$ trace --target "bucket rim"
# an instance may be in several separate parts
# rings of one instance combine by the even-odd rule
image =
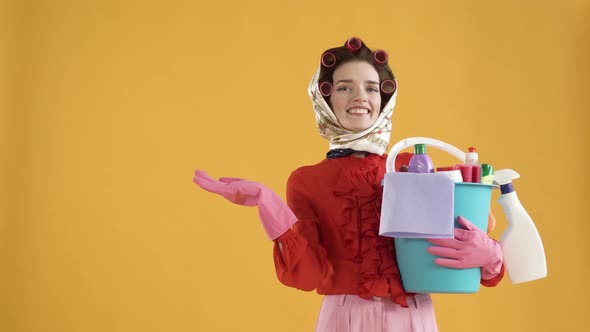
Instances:
[[[493,189],[495,188],[499,188],[499,186],[497,185],[493,185],[481,183],[469,182],[455,182],[455,185],[466,186],[474,186],[489,187]]]

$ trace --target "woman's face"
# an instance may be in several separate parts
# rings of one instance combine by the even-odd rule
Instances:
[[[336,69],[333,74],[333,92],[330,97],[331,106],[340,124],[345,128],[354,131],[362,131],[372,126],[375,122],[380,112],[381,98],[379,86],[379,75],[373,66],[366,62],[362,61],[355,61],[343,64]]]

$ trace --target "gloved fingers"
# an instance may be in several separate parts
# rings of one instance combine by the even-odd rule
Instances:
[[[232,193],[234,191],[225,184],[215,181],[209,181],[199,177],[196,177],[192,180],[203,189],[209,192],[221,195],[225,197]]]
[[[217,181],[215,180],[208,175],[205,171],[201,170],[195,170],[194,174],[195,176],[193,180],[199,179],[202,181],[205,181],[213,182]]]
[[[437,246],[455,249],[455,250],[460,248],[462,246],[461,242],[454,238],[449,239],[445,238],[441,238],[443,239],[428,239],[428,243],[429,242]]]
[[[221,195],[222,196],[231,202],[236,204],[248,206],[254,206],[258,204],[258,196],[261,190],[260,185],[254,182],[233,178],[221,178],[229,182],[218,181],[213,179],[205,172],[201,170],[197,170],[193,179],[193,181],[203,189],[209,192]]]
[[[218,179],[220,180],[218,181],[225,183],[231,183],[240,181],[244,181],[244,179],[231,177],[222,177]]]
[[[195,176],[192,180],[203,189],[209,192],[222,195],[226,198],[226,195],[231,194],[234,190],[224,183],[217,181],[212,178],[205,172],[201,170],[195,170]]]
[[[464,261],[460,260],[443,258],[436,258],[435,260],[434,258],[434,263],[440,266],[442,266],[452,268],[469,268],[473,267],[468,264]]]
[[[427,252],[435,256],[441,257],[444,258],[456,259],[460,259],[462,256],[461,252],[455,249],[446,247],[435,246],[431,246],[427,248]]]
[[[454,232],[454,236],[456,240],[463,242],[467,242],[471,241],[471,239],[475,237],[476,233],[476,231],[460,229],[459,228],[455,228]]]
[[[472,231],[478,229],[477,226],[476,226],[468,220],[461,216],[458,216],[457,219],[458,223],[466,229]]]

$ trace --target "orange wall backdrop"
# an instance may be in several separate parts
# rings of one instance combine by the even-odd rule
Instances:
[[[328,143],[319,137],[306,90],[323,49],[341,44],[352,35],[362,37],[370,47],[386,49],[399,82],[398,104],[393,119],[392,143],[409,136],[429,136],[463,148],[477,146],[481,161],[516,170],[523,176],[515,184],[519,196],[535,221],[546,248],[549,278],[513,286],[507,278],[496,288],[469,295],[434,295],[440,331],[582,331],[589,323],[590,223],[583,207],[588,204],[590,75],[590,4],[584,0],[544,1],[349,1],[131,1],[22,0],[1,2],[0,11],[1,180],[0,213],[0,330],[9,332],[312,331],[322,297],[285,287],[277,281],[272,260],[272,243],[266,239],[255,209],[235,206],[196,187],[192,182],[193,169],[202,168],[214,176],[236,176],[263,182],[284,197],[285,181],[294,168],[322,160]],[[498,238],[507,225],[500,206],[493,202],[499,225],[492,235]]]

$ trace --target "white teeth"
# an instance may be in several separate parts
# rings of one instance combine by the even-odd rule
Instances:
[[[369,110],[360,108],[354,108],[347,111],[348,113],[357,114],[368,114],[369,112]]]

